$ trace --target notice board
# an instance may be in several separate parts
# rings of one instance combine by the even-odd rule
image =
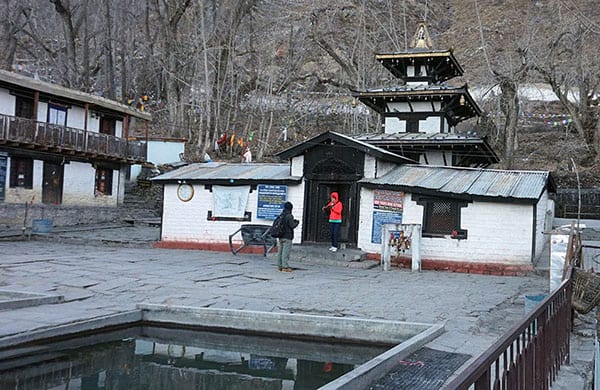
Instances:
[[[260,184],[256,187],[258,192],[257,199],[257,219],[273,220],[282,212],[284,203],[287,201],[287,191],[288,187],[285,185],[268,185]]]

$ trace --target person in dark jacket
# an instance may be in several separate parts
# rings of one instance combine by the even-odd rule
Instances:
[[[284,210],[282,211],[284,231],[282,235],[279,239],[278,252],[277,251],[278,267],[279,271],[286,272],[292,272],[292,270],[289,266],[289,260],[294,234],[294,229],[299,225],[299,221],[293,218],[292,212],[293,206],[291,202],[286,202],[284,205]]]

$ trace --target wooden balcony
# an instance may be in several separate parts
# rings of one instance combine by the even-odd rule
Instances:
[[[80,129],[34,121],[29,119],[4,115],[0,115],[0,145],[5,145],[12,148],[27,149],[33,151],[41,151],[87,159],[104,160],[132,164],[140,164],[146,162],[146,144],[140,141],[130,141],[118,137]]]

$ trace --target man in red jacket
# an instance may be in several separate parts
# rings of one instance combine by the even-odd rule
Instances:
[[[339,197],[337,192],[332,192],[330,196],[330,200],[323,208],[323,210],[329,210],[329,220],[331,235],[331,240],[332,246],[328,249],[333,252],[337,252],[338,248],[338,240],[339,232],[342,221],[342,213],[343,207],[342,202],[339,201]]]

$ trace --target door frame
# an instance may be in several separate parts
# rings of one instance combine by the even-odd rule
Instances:
[[[328,243],[330,239],[328,220],[328,214],[322,210],[323,206],[329,201],[329,194],[334,191],[338,193],[343,206],[342,219],[342,225],[340,229],[340,242],[352,246],[357,245],[359,215],[358,214],[359,196],[358,183],[355,181],[336,181],[329,179],[313,179],[307,181],[305,188],[305,197],[304,201],[305,207],[303,219],[303,242],[324,243]]]
[[[53,204],[57,205],[62,203],[64,174],[64,165],[45,161],[43,162],[42,199],[42,203],[47,204]]]

